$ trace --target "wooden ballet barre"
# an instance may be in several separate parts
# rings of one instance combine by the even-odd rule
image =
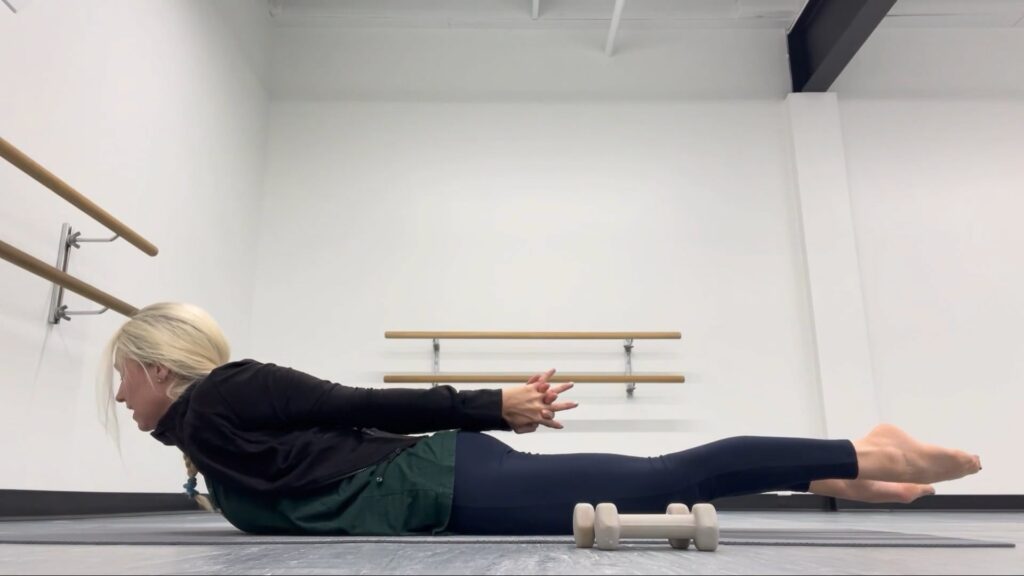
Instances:
[[[581,340],[596,339],[622,340],[631,339],[681,339],[681,332],[551,332],[465,331],[385,331],[385,338],[396,339],[577,339]]]
[[[158,252],[157,247],[73,188],[68,184],[29,157],[4,139],[0,137],[0,155],[22,171],[36,180],[67,201],[81,210],[118,235],[150,256],[156,256]]]
[[[43,262],[5,242],[0,241],[0,257],[34,274],[57,284],[86,298],[129,317],[137,313],[138,309],[58,269]]]
[[[535,373],[470,373],[397,373],[384,375],[384,383],[524,383]],[[684,375],[675,374],[634,373],[630,374],[620,373],[556,373],[548,382],[602,383],[685,383]]]
[[[632,397],[637,383],[683,383],[686,379],[680,374],[652,373],[637,373],[632,370],[632,353],[636,339],[681,339],[681,332],[648,332],[628,331],[606,332],[587,331],[531,332],[503,331],[385,331],[385,338],[432,339],[433,355],[433,370],[429,372],[384,374],[383,383],[429,383],[436,386],[442,383],[526,383],[534,374],[528,373],[504,372],[440,372],[440,341],[444,339],[497,339],[614,340],[621,340],[626,357],[625,371],[620,373],[571,372],[557,373],[551,378],[551,382],[598,383],[625,383],[627,395]]]

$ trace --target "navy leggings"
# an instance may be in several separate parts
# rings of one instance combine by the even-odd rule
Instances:
[[[774,491],[806,492],[812,480],[858,477],[858,466],[854,446],[847,440],[825,440],[794,438],[744,436],[724,439],[683,451],[656,457],[637,457],[613,454],[569,454],[541,455],[518,452],[491,436],[472,432],[458,432],[456,444],[454,496],[448,531],[465,534],[571,534],[574,504],[613,502],[622,513],[663,513],[670,502],[682,502],[689,506],[723,497]]]

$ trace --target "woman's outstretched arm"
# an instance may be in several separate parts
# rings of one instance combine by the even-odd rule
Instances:
[[[378,389],[344,386],[287,367],[252,362],[243,368],[244,373],[215,386],[216,394],[229,408],[229,413],[221,416],[233,419],[239,428],[294,427],[339,427],[374,428],[399,434],[420,433],[451,429],[532,431],[539,425],[562,427],[554,418],[554,412],[574,407],[575,403],[555,402],[558,394],[572,385],[550,386],[546,381],[554,371],[531,378],[530,383],[502,390],[494,389],[458,391],[448,385],[425,389]],[[195,398],[193,408],[205,409],[203,398]],[[220,402],[209,402],[209,408],[215,410]]]

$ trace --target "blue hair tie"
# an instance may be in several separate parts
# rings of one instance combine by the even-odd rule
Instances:
[[[182,486],[186,489],[185,490],[189,497],[194,499],[199,493],[196,488],[197,484],[197,478],[193,476],[187,479],[189,480]]]

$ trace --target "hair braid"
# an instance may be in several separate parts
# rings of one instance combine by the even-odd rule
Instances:
[[[188,481],[183,486],[190,497],[204,510],[210,512],[217,512],[207,496],[200,493],[196,490],[198,470],[187,454],[183,452],[183,456],[188,476]]]

